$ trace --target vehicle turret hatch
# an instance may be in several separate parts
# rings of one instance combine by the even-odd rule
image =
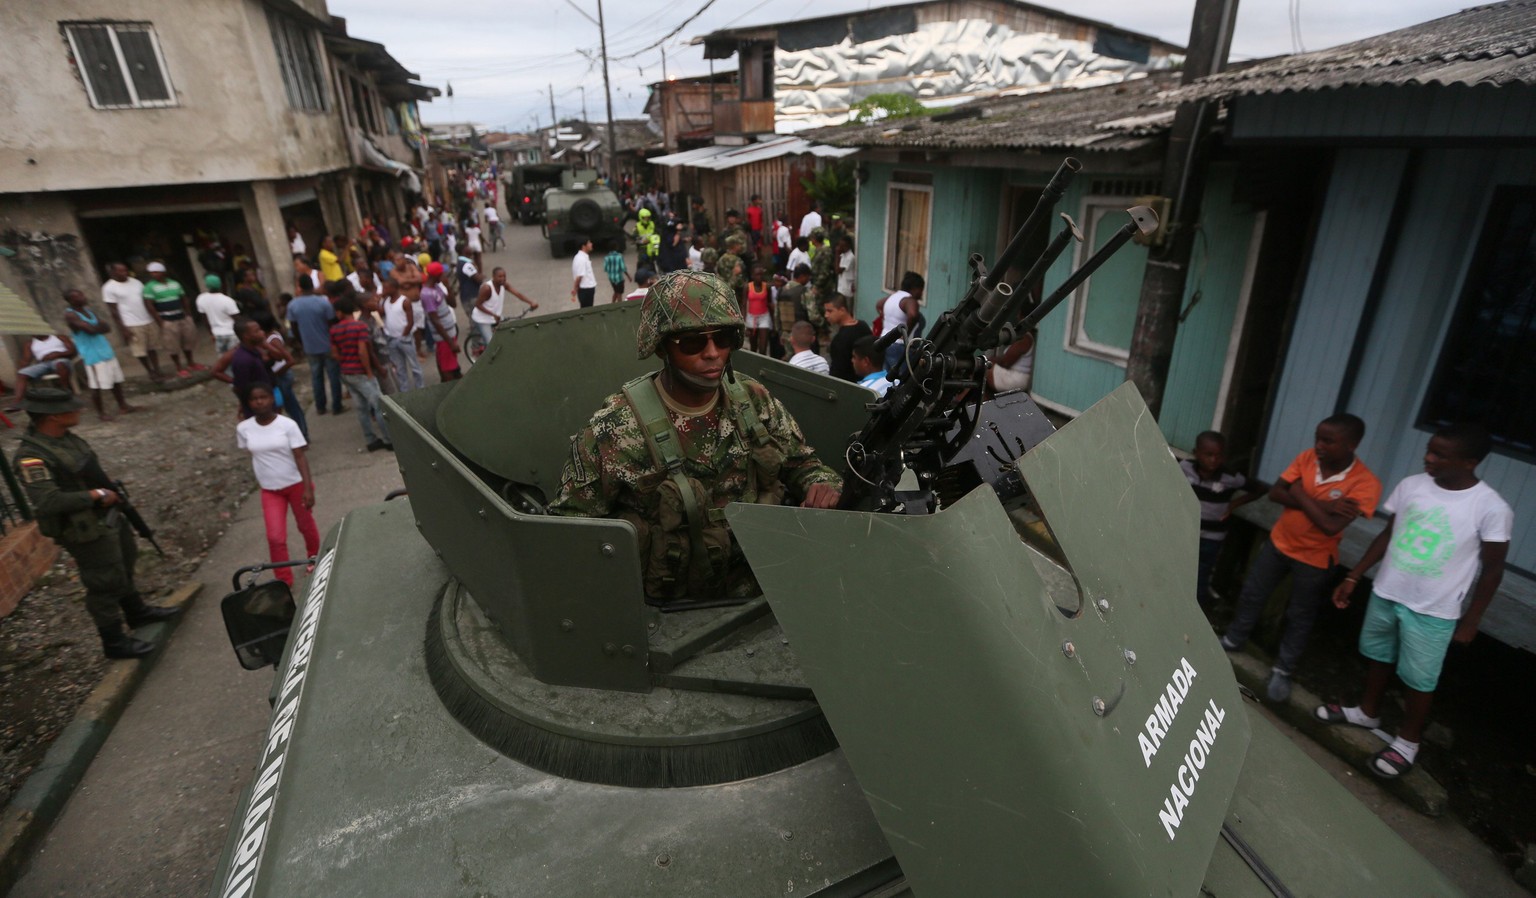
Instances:
[[[1038,552],[1021,540],[992,490],[981,487],[936,515],[896,515],[732,505],[728,517],[907,877],[917,895],[1036,894],[1114,896],[1197,895],[1243,764],[1250,734],[1230,665],[1192,599],[1198,534],[1194,500],[1141,397],[1129,383],[1024,455],[1018,467],[1083,591],[1078,614],[1063,614],[1038,570]]]

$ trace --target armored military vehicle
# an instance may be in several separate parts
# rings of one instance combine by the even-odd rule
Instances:
[[[545,191],[560,186],[562,173],[570,170],[569,165],[549,163],[521,165],[514,168],[510,175],[506,197],[509,212],[525,225],[542,220],[546,210]]]
[[[592,239],[596,249],[622,247],[624,239],[623,225],[624,213],[621,202],[612,189],[598,182],[596,172],[589,169],[562,172],[560,187],[545,192],[544,232],[549,241],[552,257],[570,255],[585,239]]]
[[[741,602],[708,595],[661,606],[646,604],[635,530],[627,521],[547,516],[572,435],[615,387],[653,367],[633,353],[640,304],[618,304],[501,324],[480,362],[460,381],[388,397],[387,411],[409,497],[351,513],[328,534],[276,670],[272,722],[217,873],[215,896],[449,895],[626,896],[1227,896],[1455,894],[1444,879],[1250,707],[1193,599],[1199,516],[1192,497],[1140,395],[1125,385],[1057,432],[1024,393],[981,402],[979,347],[1008,339],[1081,282],[1081,270],[1029,313],[977,262],[974,289],[923,338],[908,340],[897,386],[878,403],[862,388],[740,351],[735,368],[767,384],[795,415],[811,443],[847,470],[843,509],[731,505],[727,515],[764,594]],[[1077,236],[1069,220],[1041,260]],[[1122,235],[1150,227],[1140,209]]]

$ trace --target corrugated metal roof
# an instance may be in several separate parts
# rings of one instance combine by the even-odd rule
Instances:
[[[1102,87],[1066,88],[972,102],[938,115],[817,129],[800,135],[826,145],[849,148],[915,148],[969,150],[996,149],[1087,150],[1102,151],[1135,149],[1157,141],[1171,122],[1172,110],[1147,109],[1145,105],[1178,83],[1179,73],[1157,73]]]
[[[667,166],[680,166],[712,170],[725,170],[790,154],[810,154],[821,157],[838,157],[853,154],[857,149],[812,144],[798,137],[785,137],[739,146],[710,146],[649,159],[649,163]]]
[[[54,333],[55,329],[45,319],[8,287],[0,282],[0,333],[23,336],[31,336]]]
[[[1168,102],[1347,87],[1403,85],[1477,86],[1482,85],[1536,84],[1536,0],[1512,0],[1478,7],[1393,32],[1323,50],[1272,59],[1207,77],[1162,99]]]

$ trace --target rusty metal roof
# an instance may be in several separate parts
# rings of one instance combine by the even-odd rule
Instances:
[[[836,147],[971,150],[1011,149],[1112,151],[1136,149],[1159,141],[1171,122],[1173,109],[1148,109],[1145,105],[1178,84],[1178,72],[1164,72],[1105,86],[1073,89],[1066,88],[976,101],[929,116],[846,125],[803,132],[799,136]]]
[[[1476,7],[1417,25],[1324,50],[1276,58],[1204,78],[1163,98],[1164,102],[1227,98],[1258,94],[1313,91],[1333,88],[1405,85],[1477,86],[1482,85],[1536,84],[1536,0],[1513,0]]]

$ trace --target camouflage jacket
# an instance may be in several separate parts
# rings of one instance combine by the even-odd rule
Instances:
[[[103,512],[97,508],[82,470],[95,462],[94,452],[83,439],[71,433],[60,437],[50,437],[29,429],[15,454],[13,468],[31,506],[41,534],[61,542],[80,543],[91,541],[110,531],[98,523]]]
[[[736,254],[724,252],[718,256],[715,268],[715,272],[725,279],[740,301],[747,273],[742,259]]]
[[[637,417],[622,392],[608,397],[583,430],[573,437],[570,456],[564,466],[560,494],[549,509],[551,514],[600,517],[614,517],[634,511],[642,520],[656,520],[658,489],[667,476],[653,459]],[[692,418],[669,412],[680,438],[685,461],[685,473],[705,484],[715,509],[741,498],[747,492],[751,449],[727,407],[725,392],[711,412]],[[780,476],[795,501],[801,500],[811,484],[827,483],[841,489],[841,477],[818,459],[789,411],[760,383],[737,372],[736,376],[748,389],[756,413],[785,458]]]
[[[811,261],[811,284],[819,302],[824,302],[835,294],[836,280],[835,255],[831,249],[823,247]]]

